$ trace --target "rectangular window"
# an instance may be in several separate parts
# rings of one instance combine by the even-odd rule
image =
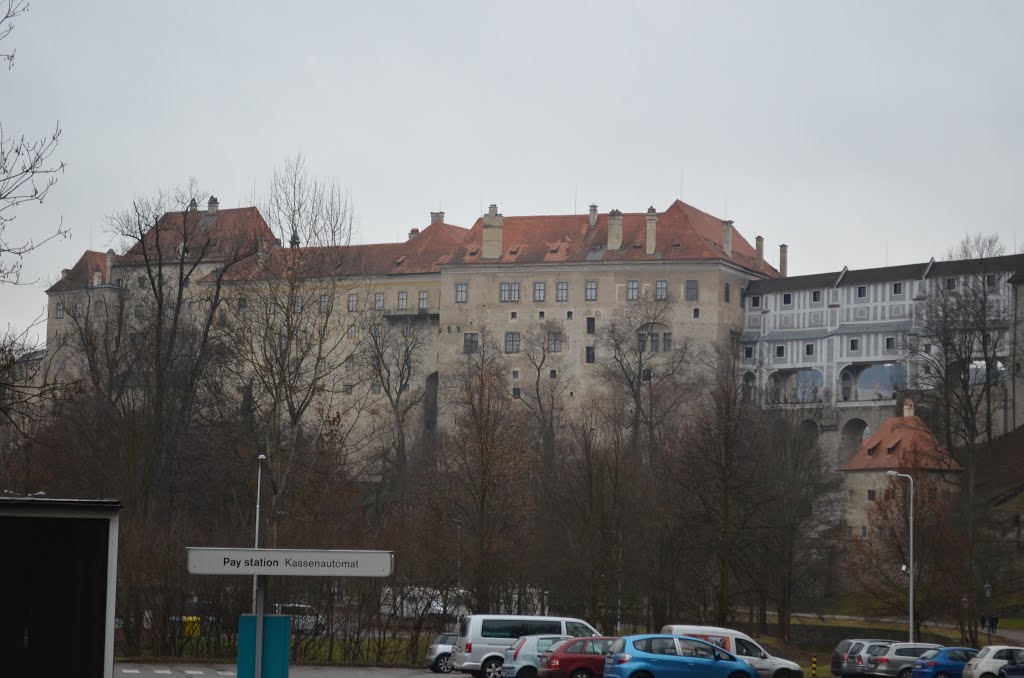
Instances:
[[[64,307],[63,303],[57,303],[55,309],[55,318],[60,319],[64,318]]]
[[[697,301],[699,298],[699,282],[696,280],[687,280],[685,283],[685,299],[688,301]]]
[[[876,501],[876,490],[872,489],[868,489],[870,490],[867,490],[867,500],[870,501]]]
[[[923,346],[923,353],[926,354],[930,354],[931,352],[931,344],[925,343]]]
[[[506,282],[502,282],[499,286],[499,303],[507,303],[511,301],[510,289],[511,283]]]
[[[672,333],[668,332],[662,334],[662,352],[671,352],[672,348]]]
[[[468,283],[457,283],[455,291],[455,299],[456,303],[466,303],[468,295]]]
[[[700,309],[698,308],[694,308],[692,312],[692,315],[693,319],[699,319],[700,317]]]
[[[647,333],[642,332],[638,332],[638,351],[641,353],[646,352],[647,348]]]
[[[586,363],[591,364],[595,363],[595,346],[587,346],[585,352],[585,359]]]
[[[892,284],[892,295],[903,295],[903,282],[897,282]]]
[[[511,291],[510,301],[513,303],[518,303],[520,300],[520,282],[511,282],[510,285],[510,293]]]
[[[638,280],[628,280],[627,283],[626,299],[630,301],[634,301],[638,299],[639,285]]]
[[[994,274],[986,274],[986,286],[992,288],[996,286],[997,280],[997,276]]]
[[[587,317],[586,320],[586,333],[592,335],[596,333],[596,317]]]
[[[885,346],[886,350],[895,350],[896,346],[895,345],[895,337],[885,337]]]
[[[567,302],[568,298],[568,281],[557,281],[556,284],[556,302]]]
[[[549,378],[554,379],[556,379],[558,374],[557,370],[553,369],[549,371]]]
[[[723,295],[724,303],[730,303],[731,297],[731,290],[730,283],[726,282],[724,285],[724,293]]]
[[[479,333],[464,333],[464,342],[463,353],[468,354],[474,354],[478,352],[479,348]]]
[[[850,351],[854,352],[859,351],[859,346],[860,342],[859,339],[851,338],[849,343]]]
[[[419,310],[426,310],[428,307],[428,291],[419,291]]]
[[[957,284],[957,278],[948,278],[946,281],[946,289],[950,291],[956,290]]]
[[[505,353],[520,353],[520,348],[521,336],[519,332],[505,332]]]
[[[84,313],[84,308],[83,303],[78,302],[73,304],[72,309],[72,316],[78,318],[83,317]]]
[[[809,357],[814,356],[815,352],[815,348],[814,344],[809,343],[805,345],[805,356]]]
[[[655,298],[658,300],[664,300],[668,298],[667,280],[657,280],[656,283]]]
[[[745,346],[743,349],[743,355],[744,359],[752,359],[754,351],[752,346]]]
[[[660,343],[659,340],[659,335],[656,333],[651,333],[649,337],[650,349],[651,352],[658,352]]]
[[[348,329],[347,334],[349,338],[354,338],[356,335],[356,327],[353,323],[353,325],[350,325]]]
[[[813,290],[812,293],[812,302],[816,303],[821,302],[822,294],[821,290]]]
[[[562,348],[562,332],[548,332],[548,352],[555,353],[561,352]]]
[[[867,286],[857,286],[857,299],[863,299],[867,297]]]
[[[376,394],[380,394],[382,390],[382,386],[381,386],[380,382],[374,382],[371,386],[371,393]]]
[[[545,294],[546,286],[544,282],[534,282],[533,287],[533,298],[534,302],[541,302],[545,301]]]
[[[374,308],[377,310],[384,310],[384,302],[385,296],[383,292],[378,292],[374,294]]]
[[[596,301],[598,297],[598,284],[596,280],[587,280],[585,283],[585,301]]]
[[[147,280],[145,276],[139,276],[137,279],[137,284],[139,289],[145,289]]]
[[[330,302],[329,296],[325,294],[326,295],[321,295],[320,300],[319,308],[321,313],[325,313],[329,310]]]
[[[512,390],[512,397],[515,399],[520,399],[521,397],[521,388],[519,387],[513,387]]]
[[[357,310],[358,306],[358,295],[354,293],[350,293],[348,296],[348,311],[353,312]]]
[[[399,310],[407,310],[407,301],[408,293],[405,291],[398,292],[398,297],[397,301]]]
[[[783,305],[786,306],[792,305],[792,293],[784,293],[783,296]]]
[[[777,358],[785,358],[785,345],[777,345],[776,347],[775,354]]]
[[[759,308],[761,305],[761,296],[752,296],[750,299],[750,308]]]

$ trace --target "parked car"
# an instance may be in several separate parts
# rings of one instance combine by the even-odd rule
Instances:
[[[751,666],[720,647],[699,639],[659,634],[624,636],[614,642],[606,659],[604,678],[630,678],[637,675],[647,675],[659,678],[759,678],[759,673]]]
[[[572,637],[593,637],[601,635],[590,625],[580,619],[548,616],[475,614],[463,617],[459,626],[459,636],[452,650],[453,668],[461,672],[479,673],[484,678],[502,678],[502,666],[506,648],[515,643],[520,637],[530,635],[550,635]]]
[[[926,652],[940,648],[940,645],[927,643],[893,643],[884,647],[881,652],[868,652],[864,669],[865,674],[878,678],[910,678],[915,661]]]
[[[1024,678],[1024,651],[1017,651],[1007,663],[999,669],[998,674],[999,678]]]
[[[719,627],[684,625],[666,625],[661,629],[661,633],[679,636],[695,637],[715,644],[740,658],[758,670],[761,678],[802,678],[803,674],[801,666],[794,662],[773,656],[748,635],[739,631]]]
[[[558,642],[567,638],[561,635],[531,635],[521,637],[511,646],[506,648],[502,665],[502,673],[505,678],[536,678],[543,653]]]
[[[606,654],[618,637],[595,637],[563,640],[557,643],[542,654],[538,674],[539,678],[602,678],[605,668]]]
[[[968,662],[963,671],[963,678],[996,678],[1000,669],[1015,656],[1016,652],[1024,650],[1024,648],[1013,646],[998,646],[986,646],[980,649],[978,654]]]
[[[438,635],[427,649],[426,658],[426,662],[429,669],[433,672],[438,673],[450,673],[453,668],[453,663],[451,658],[453,645],[457,639],[457,631],[450,631]]]
[[[914,664],[912,670],[912,678],[962,678],[964,668],[967,662],[978,653],[977,649],[958,647],[946,647],[925,652]]]
[[[864,676],[869,656],[883,653],[894,641],[856,641],[847,652],[841,669],[842,675],[846,678]]]
[[[870,643],[874,642],[881,643],[886,643],[897,642],[881,639],[844,639],[838,644],[833,653],[831,659],[831,671],[834,676],[840,677],[844,675],[843,668],[848,657],[848,654],[853,645],[859,643]]]

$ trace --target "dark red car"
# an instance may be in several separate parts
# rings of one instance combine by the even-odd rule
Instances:
[[[541,658],[538,674],[539,678],[603,678],[607,651],[618,637],[587,637],[569,639],[561,641],[545,651]]]

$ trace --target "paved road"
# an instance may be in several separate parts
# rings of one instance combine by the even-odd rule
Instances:
[[[154,664],[115,663],[114,678],[233,678],[236,674],[236,665],[226,664]],[[309,667],[292,665],[289,670],[289,678],[353,678],[364,676],[371,678],[409,678],[436,675],[427,670],[349,667]]]

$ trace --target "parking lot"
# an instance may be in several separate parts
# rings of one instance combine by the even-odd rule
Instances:
[[[231,664],[159,664],[115,663],[114,678],[230,678],[236,676],[236,666]],[[416,676],[434,676],[429,670],[388,668],[346,667],[321,667],[292,665],[289,669],[289,678],[354,678],[358,676],[367,676],[371,678],[410,678]]]

